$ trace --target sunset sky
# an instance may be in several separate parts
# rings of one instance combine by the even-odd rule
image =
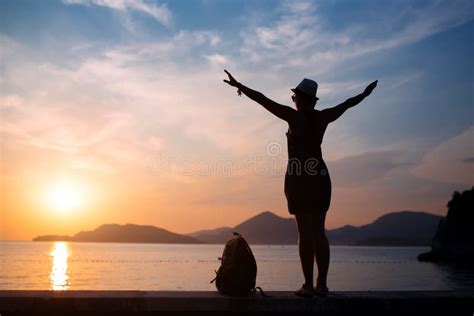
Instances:
[[[0,234],[1,240],[26,240],[45,234],[72,234],[108,223],[153,225],[179,233],[235,225],[265,210],[290,218],[283,189],[287,155],[286,123],[223,82],[225,68],[244,84],[283,104],[292,106],[291,91],[305,76],[319,82],[317,110],[331,107],[360,92],[374,79],[380,83],[371,96],[327,127],[322,149],[334,185],[331,205],[327,219],[327,228],[368,223],[386,213],[403,210],[422,211],[446,215],[446,205],[454,190],[468,190],[474,183],[474,1],[222,1],[68,0],[48,1],[0,0],[0,32],[1,62],[0,91],[1,191]]]

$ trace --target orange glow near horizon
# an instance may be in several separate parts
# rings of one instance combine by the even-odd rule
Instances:
[[[69,248],[67,242],[56,242],[53,244],[53,248],[50,254],[52,260],[51,264],[50,283],[50,289],[55,291],[62,290],[68,290],[70,286],[69,286],[68,263],[68,258],[70,254]]]

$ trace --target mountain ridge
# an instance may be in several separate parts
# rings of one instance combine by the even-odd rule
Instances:
[[[326,231],[330,244],[335,245],[370,245],[375,246],[379,245],[406,246],[429,246],[433,234],[442,217],[431,213],[416,211],[403,210],[384,214],[371,223],[360,226],[347,225]],[[221,244],[231,238],[233,230],[241,233],[251,244],[297,244],[297,230],[294,218],[284,218],[266,210],[228,230],[213,233],[210,229],[205,236],[197,234],[195,237],[207,243],[214,243]]]
[[[243,235],[250,244],[297,244],[297,228],[294,218],[285,218],[268,211],[264,211],[232,227],[221,227],[214,229],[201,230],[188,234],[178,234],[165,229],[150,225],[140,225],[128,223],[124,225],[116,224],[103,224],[92,231],[81,231],[72,236],[48,235],[35,237],[32,241],[49,241],[56,240],[94,242],[186,243],[199,243],[222,244],[234,237],[232,233],[236,231]],[[384,214],[371,223],[360,226],[347,225],[326,231],[331,245],[340,245],[357,246],[361,245],[376,246],[429,246],[432,237],[442,217],[431,213],[405,210]]]

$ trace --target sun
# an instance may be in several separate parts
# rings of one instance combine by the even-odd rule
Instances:
[[[70,184],[63,183],[57,185],[51,190],[50,195],[50,203],[53,208],[57,211],[63,213],[68,213],[75,209],[80,205],[81,201],[81,194],[77,188]]]

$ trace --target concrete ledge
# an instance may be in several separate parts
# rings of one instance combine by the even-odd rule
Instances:
[[[0,316],[17,315],[143,315],[168,314],[226,314],[239,312],[272,313],[290,314],[299,313],[348,314],[360,314],[400,313],[404,312],[428,314],[439,313],[454,315],[464,314],[469,315],[474,315],[474,291],[421,291],[399,292],[333,292],[326,298],[299,298],[291,292],[274,291],[265,293],[269,296],[265,298],[259,294],[249,297],[228,297],[212,291],[58,291],[44,291],[0,290]]]

